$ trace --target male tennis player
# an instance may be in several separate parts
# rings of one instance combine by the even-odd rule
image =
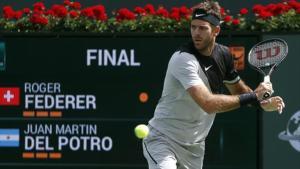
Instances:
[[[148,163],[149,169],[202,169],[205,147],[205,139],[213,123],[216,114],[233,110],[245,105],[254,105],[259,104],[266,111],[277,111],[281,112],[284,107],[283,99],[277,96],[262,101],[263,94],[267,92],[273,93],[272,83],[262,83],[253,91],[242,81],[233,66],[233,59],[227,47],[217,43],[215,41],[220,31],[220,7],[217,2],[206,1],[197,6],[193,11],[191,24],[190,31],[191,29],[192,42],[183,45],[174,53],[169,62],[165,78],[163,90],[161,98],[155,110],[154,116],[149,122],[150,133],[143,141],[143,145],[144,155]],[[221,87],[224,83],[232,95],[227,95],[221,94]]]

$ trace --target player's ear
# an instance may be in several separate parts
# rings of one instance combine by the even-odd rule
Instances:
[[[215,26],[213,30],[213,32],[214,36],[218,36],[221,30],[220,26]]]

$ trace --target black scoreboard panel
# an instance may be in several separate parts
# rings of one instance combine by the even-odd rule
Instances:
[[[280,38],[286,41],[289,49],[287,58],[281,63],[277,70],[272,75],[272,79],[273,85],[276,90],[276,95],[283,97],[286,106],[282,114],[272,114],[264,113],[262,118],[264,123],[262,127],[263,135],[262,141],[263,153],[263,168],[266,169],[295,168],[299,168],[300,148],[300,139],[299,135],[300,131],[300,110],[299,97],[300,91],[299,87],[300,83],[299,72],[300,74],[299,59],[299,42],[300,34],[293,33],[289,34],[272,34],[264,35],[263,38],[265,40],[273,38]]]
[[[189,40],[188,35],[174,36],[167,35],[115,36],[87,36],[83,35],[65,36],[37,35],[31,36],[8,35],[1,39],[3,64],[0,73],[0,165],[7,168],[32,168],[36,167],[61,168],[141,168],[148,168],[142,153],[141,141],[134,136],[133,130],[136,125],[142,123],[146,124],[151,117],[161,94],[167,64],[173,52],[183,43]],[[206,143],[205,168],[256,168],[258,155],[257,115],[254,109],[245,108],[226,114],[218,115]],[[258,40],[258,36],[227,36],[223,35],[217,40],[225,45],[243,47],[247,52]],[[247,67],[241,71],[241,76],[254,87],[258,82],[256,73]]]

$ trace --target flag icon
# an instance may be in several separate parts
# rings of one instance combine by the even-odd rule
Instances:
[[[20,103],[20,88],[14,87],[0,87],[0,105],[9,106],[18,106]]]
[[[19,142],[20,138],[19,140],[20,134],[19,129],[0,129],[0,147],[19,147]]]

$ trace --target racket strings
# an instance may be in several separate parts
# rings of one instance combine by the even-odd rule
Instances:
[[[279,41],[272,41],[274,42],[270,42],[262,44],[254,48],[249,59],[250,64],[251,64],[256,67],[261,68],[265,68],[270,67],[275,64],[280,63],[284,58],[286,56],[287,50],[286,44],[283,43]]]

